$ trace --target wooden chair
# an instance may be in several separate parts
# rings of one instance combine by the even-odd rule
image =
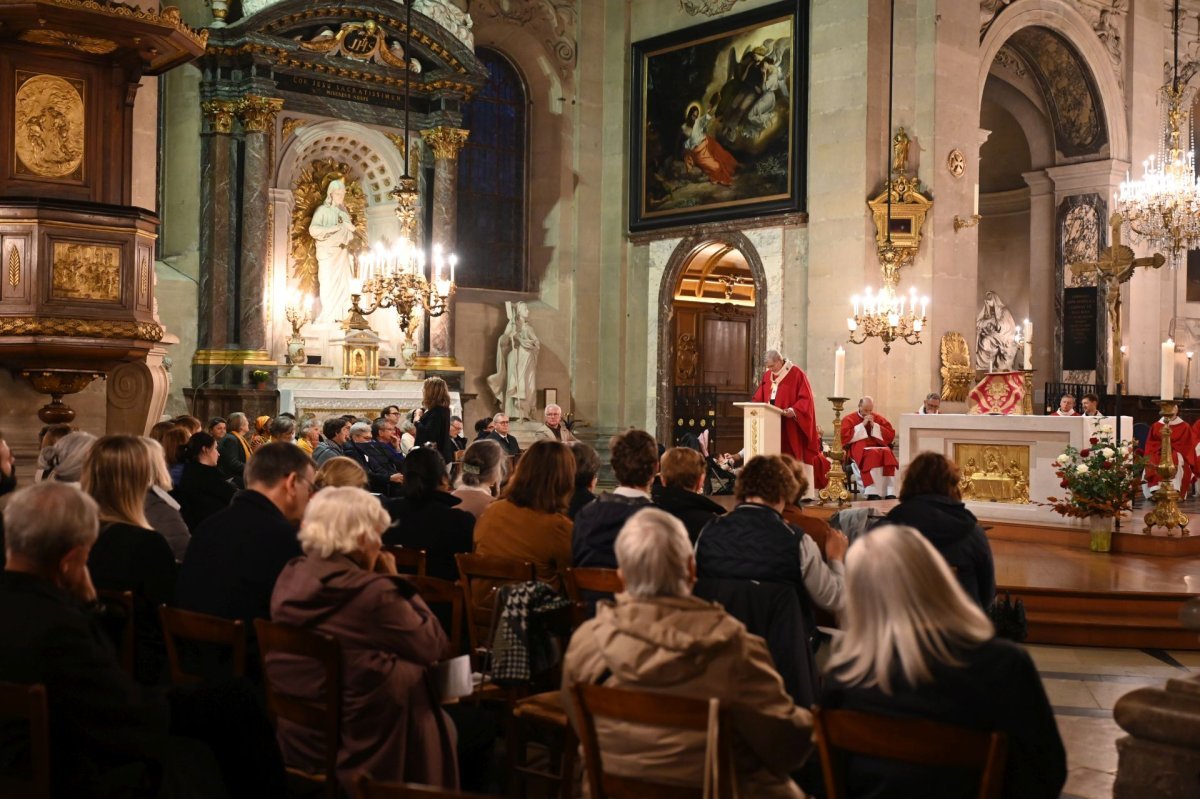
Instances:
[[[704,786],[684,786],[658,782],[649,778],[621,776],[605,772],[595,722],[596,718],[610,719],[627,723],[667,729],[680,729],[708,733],[712,709],[708,700],[579,683],[570,688],[579,723],[577,731],[584,751],[585,778],[591,799],[639,799],[649,796],[659,799],[701,799]],[[720,713],[716,752],[712,754],[719,759],[718,782],[714,796],[727,797],[733,794],[732,754],[729,743],[729,723],[724,713]]]
[[[549,691],[515,700],[512,707],[512,734],[508,741],[510,774],[509,795],[514,797],[530,795],[526,787],[531,778],[554,787],[558,799],[572,799],[574,795],[574,782],[579,742],[567,715],[561,691]],[[557,773],[532,766],[527,758],[528,732],[530,725],[555,733],[554,744],[547,747],[549,762],[559,762]]]
[[[924,719],[892,717],[846,710],[835,710],[813,707],[814,728],[828,799],[846,799],[842,752],[930,767],[953,767],[981,770],[978,799],[998,799],[1002,794],[1008,741],[1003,733],[979,731]]]
[[[356,799],[487,799],[483,795],[449,790],[430,786],[388,783],[374,781],[364,774],[360,774],[356,782]]]
[[[448,639],[447,658],[454,657],[460,654],[463,631],[464,599],[462,590],[457,583],[435,577],[406,575],[405,579],[412,585],[421,597],[432,609],[434,605],[448,605],[450,609],[450,628],[445,630]]]
[[[287,774],[322,785],[321,795],[327,799],[338,799],[340,794],[336,772],[337,758],[340,742],[341,696],[342,676],[340,646],[337,640],[327,635],[256,619],[255,626],[262,664],[268,713],[274,723],[279,718],[320,732],[324,736],[325,748],[322,771],[316,773],[286,765]],[[281,691],[271,678],[267,660],[274,654],[307,658],[318,662],[325,672],[322,696],[316,700],[294,696]]]
[[[8,799],[50,799],[50,753],[48,712],[45,688],[42,684],[24,685],[0,682],[0,721],[23,721],[28,723],[30,746],[30,767],[28,777],[11,773],[0,773],[0,795]]]
[[[247,645],[245,625],[241,620],[232,620],[200,613],[187,611],[162,605],[159,610],[168,660],[171,681],[173,685],[188,685],[203,682],[207,675],[185,671],[180,656],[180,641],[192,642],[230,650],[230,672],[235,678],[245,675]]]
[[[491,649],[493,626],[493,612],[498,589],[504,585],[536,580],[536,570],[532,562],[468,553],[460,553],[455,555],[460,575],[460,582],[464,598],[465,618],[473,662],[482,670],[484,657]],[[487,601],[477,601],[481,596]]]
[[[613,595],[624,590],[624,583],[615,569],[587,567],[565,569],[564,580],[567,595],[573,604],[572,613],[572,629],[577,628],[592,615],[594,609],[592,599],[597,594]]]
[[[384,545],[383,550],[388,552],[395,558],[397,569],[402,574],[411,574],[421,577],[426,576],[427,558],[427,551],[393,545]]]
[[[102,590],[97,590],[97,597],[102,603],[120,608],[124,615],[124,622],[122,626],[118,651],[118,658],[122,668],[129,676],[134,677],[135,659],[134,600],[132,591]]]

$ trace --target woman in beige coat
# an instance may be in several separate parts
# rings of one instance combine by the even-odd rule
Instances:
[[[572,637],[564,662],[564,693],[576,683],[602,683],[607,686],[708,699],[717,697],[732,719],[737,788],[741,797],[793,799],[804,796],[787,775],[801,765],[811,748],[811,714],[793,704],[773,666],[765,643],[717,605],[691,596],[696,572],[691,547],[682,523],[659,509],[644,509],[627,521],[616,541],[615,552],[626,590],[612,602],[600,602],[595,618],[585,623]],[[606,770],[626,776],[640,776],[687,785],[701,785],[705,746],[704,734],[624,725],[597,719],[597,730]]]

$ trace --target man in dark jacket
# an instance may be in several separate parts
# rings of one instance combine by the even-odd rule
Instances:
[[[226,434],[218,439],[219,468],[226,478],[232,480],[238,488],[244,487],[244,470],[251,453],[247,437],[249,430],[249,421],[244,413],[236,412],[231,414],[226,421]]]
[[[351,423],[341,417],[333,417],[326,420],[323,424],[322,431],[324,438],[313,450],[313,460],[319,467],[332,458],[344,455],[344,445],[349,439]]]
[[[295,534],[313,490],[315,475],[311,460],[298,446],[284,442],[268,443],[254,453],[246,469],[247,489],[235,496],[230,506],[208,518],[193,535],[177,579],[176,596],[178,607],[230,619],[250,620],[270,617],[270,599],[276,578],[287,562],[302,553]]]
[[[660,470],[661,485],[655,485],[652,492],[654,504],[682,521],[688,533],[689,539],[694,545],[702,529],[711,519],[724,513],[724,508],[702,494],[707,465],[702,454],[692,449],[684,447],[675,447],[666,451],[661,459]]]
[[[639,430],[630,430],[612,438],[610,443],[611,463],[620,486],[611,493],[603,495],[581,509],[575,516],[572,547],[572,566],[617,569],[614,547],[616,538],[625,522],[635,513],[651,504],[650,487],[658,470],[658,451],[656,442],[649,433]]]
[[[402,458],[398,463],[395,455],[380,442],[373,439],[372,425],[365,422],[358,422],[350,427],[349,439],[344,445],[343,454],[359,463],[367,474],[370,491],[386,497],[398,495],[399,485],[404,481],[400,469]],[[380,420],[385,424],[392,424],[384,420]]]
[[[598,474],[600,466],[598,455],[592,447],[580,441],[576,441],[570,445],[575,459],[575,487],[568,510],[568,517],[574,520],[581,509],[596,500],[595,490],[598,480]]]
[[[493,418],[494,430],[485,437],[497,441],[504,450],[506,455],[510,457],[517,457],[522,453],[517,439],[509,433],[510,425],[509,417],[503,413],[498,413]]]

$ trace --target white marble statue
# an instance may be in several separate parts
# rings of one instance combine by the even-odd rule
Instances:
[[[336,179],[330,182],[324,201],[315,211],[307,231],[314,239],[319,270],[318,274],[320,309],[315,322],[335,322],[344,315],[350,304],[350,283],[352,272],[350,244],[354,241],[356,234],[354,223],[344,205],[346,188],[344,180]]]
[[[534,418],[536,394],[536,367],[541,343],[528,320],[529,311],[525,302],[505,303],[509,321],[497,344],[497,372],[486,379],[489,389],[500,405],[501,410],[513,420]]]
[[[414,0],[413,10],[436,22],[464,44],[469,50],[474,50],[473,35],[472,30],[473,22],[470,16],[455,6],[448,0]]]
[[[1010,371],[1016,368],[1016,359],[1019,348],[1017,341],[1017,328],[1014,318],[996,292],[988,291],[985,296],[984,304],[977,317],[976,368],[990,372],[999,372]]]

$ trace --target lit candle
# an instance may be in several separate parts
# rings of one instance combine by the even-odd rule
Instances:
[[[450,283],[455,285],[455,275],[456,265],[458,260],[456,254],[452,253],[449,257],[450,271]]]
[[[1161,346],[1160,398],[1167,400],[1174,399],[1174,375],[1175,343],[1169,337]]]
[[[1025,342],[1031,342],[1033,338],[1033,326],[1031,321],[1027,317],[1023,323],[1023,337]]]
[[[926,312],[928,303],[928,298],[922,295],[921,302],[921,318],[923,319],[927,316]]]
[[[835,352],[834,390],[832,394],[836,397],[840,397],[844,396],[845,358],[845,351],[843,347],[839,345]]]
[[[854,295],[852,298],[853,309],[855,318],[859,315],[859,299],[858,295]]]
[[[350,283],[350,293],[353,295],[362,295],[362,281],[358,278],[351,278]]]
[[[899,326],[899,315],[893,312],[888,314],[888,325],[894,328]]]

